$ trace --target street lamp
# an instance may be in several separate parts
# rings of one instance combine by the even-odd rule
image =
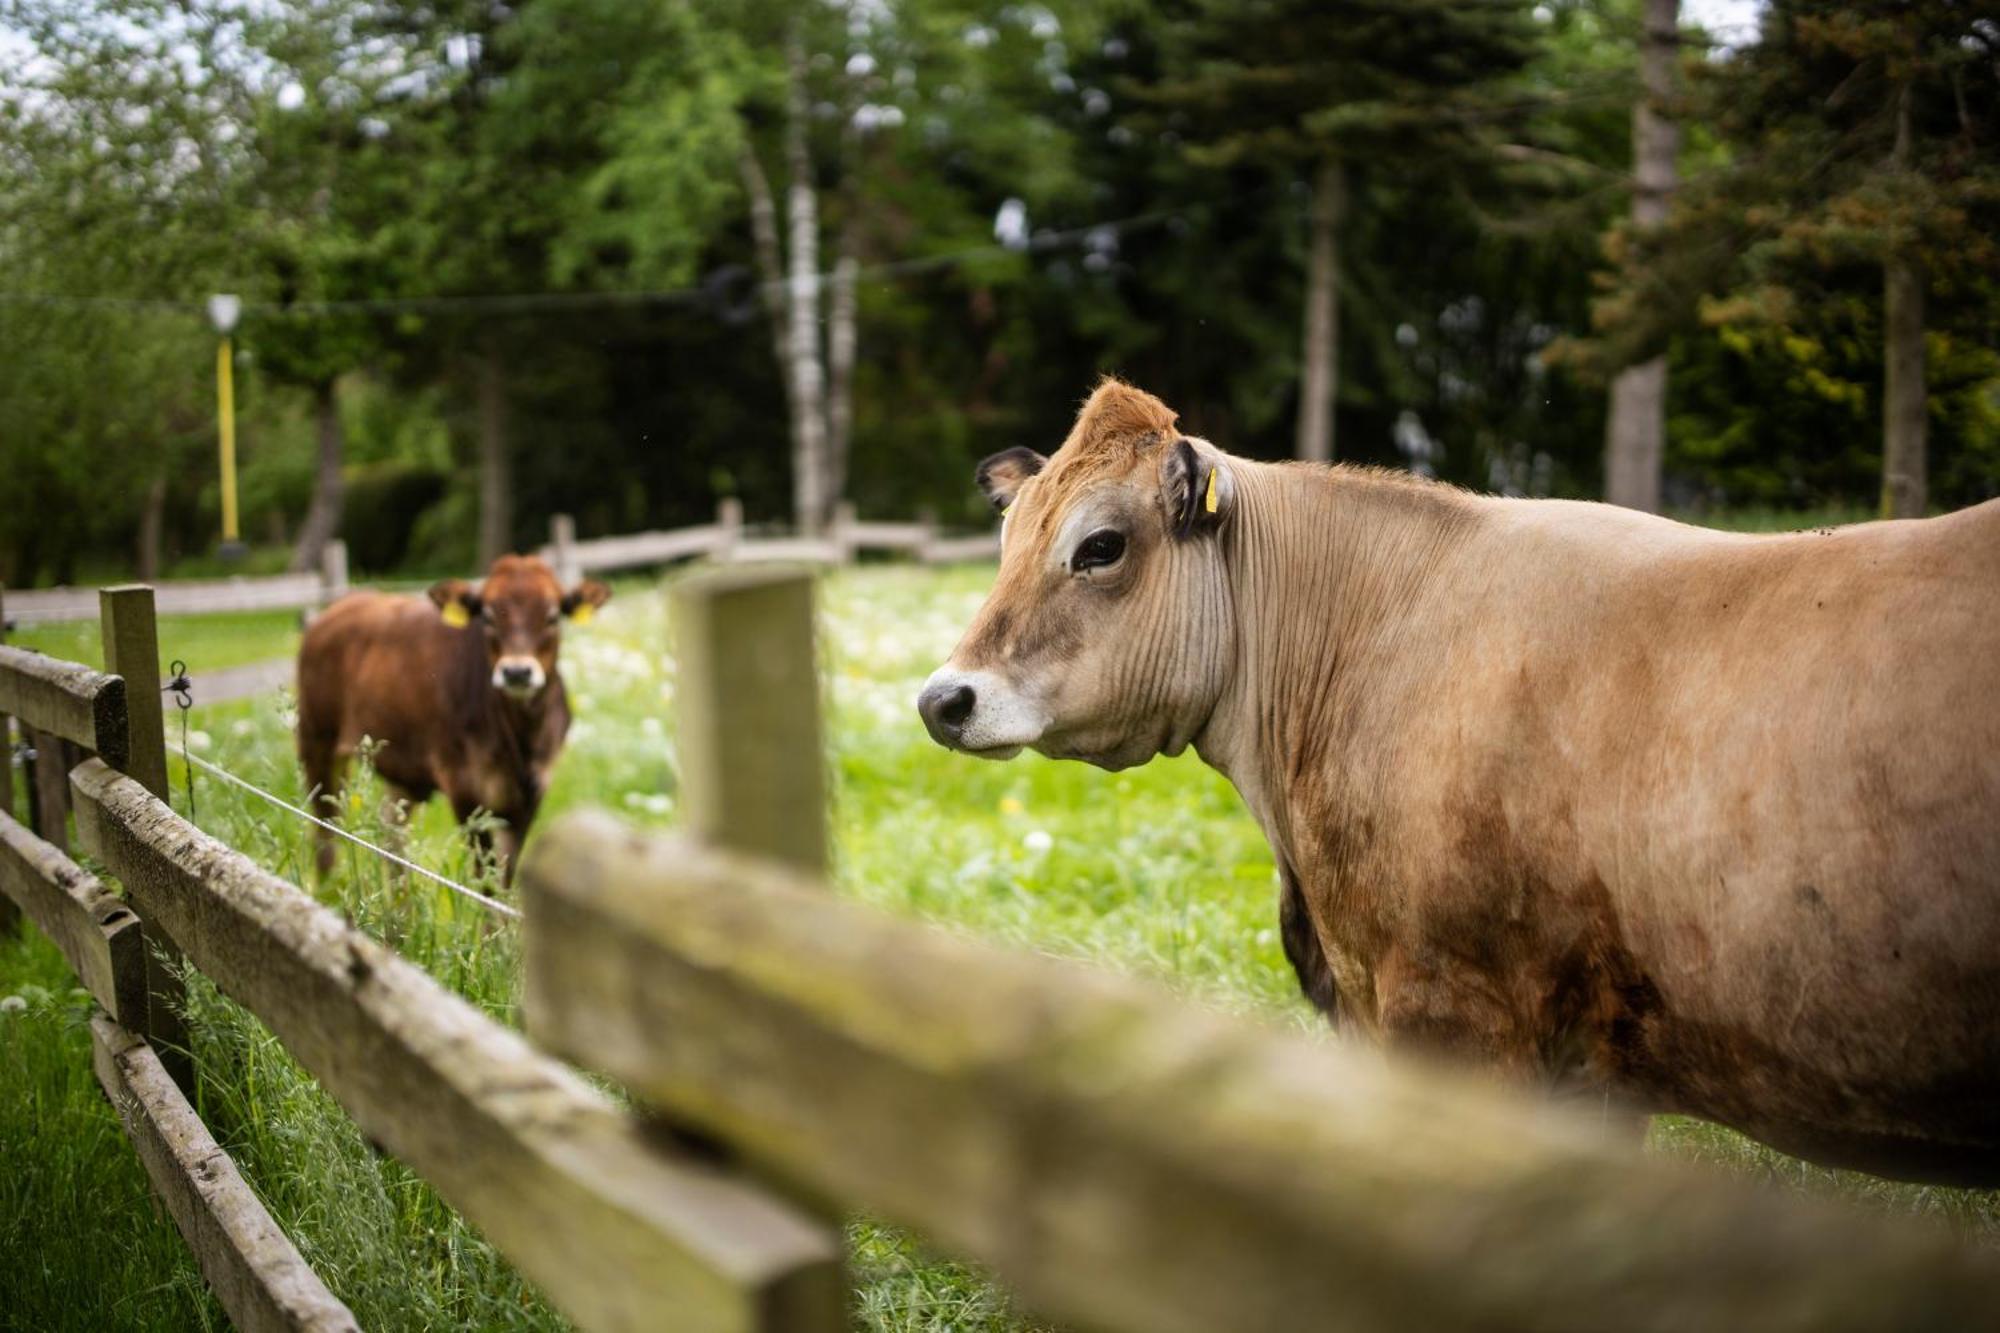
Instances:
[[[247,551],[240,538],[237,499],[231,334],[240,317],[241,301],[235,294],[215,294],[209,298],[206,310],[219,336],[217,372],[222,522],[222,541],[218,553],[226,562],[240,559]]]

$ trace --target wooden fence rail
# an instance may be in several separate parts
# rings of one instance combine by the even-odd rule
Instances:
[[[816,1197],[892,1218],[991,1268],[1041,1310],[1097,1328],[1191,1332],[1301,1328],[1963,1329],[2000,1309],[2000,1267],[1922,1226],[1895,1226],[1713,1180],[1692,1170],[1619,1152],[1567,1116],[1464,1080],[1200,1013],[1135,984],[879,915],[774,867],[581,813],[546,830],[524,863],[526,1023],[536,1042],[596,1070]]]
[[[130,754],[126,718],[126,690],[123,678],[24,649],[0,645],[0,713],[14,716],[22,726],[66,740],[107,757],[111,763],[123,765]]]
[[[703,659],[676,684],[683,723],[733,737],[727,749],[697,747],[684,781],[730,791],[730,817],[689,820],[697,836],[642,836],[605,814],[573,813],[544,831],[523,862],[525,1016],[532,1040],[624,1083],[636,1096],[829,1208],[860,1208],[915,1228],[946,1249],[987,1266],[1042,1312],[1094,1328],[1196,1333],[1201,1330],[1384,1329],[1962,1328],[2000,1310],[2000,1265],[1941,1232],[1747,1188],[1676,1163],[1638,1158],[1561,1109],[1457,1076],[1231,1020],[1175,1002],[1148,986],[895,919],[832,896],[790,839],[796,800],[755,780],[762,754],[787,748],[810,771],[820,750],[811,689],[790,691],[782,714],[744,699],[745,681],[773,676],[772,657],[810,661],[810,596],[783,576],[716,573],[677,586],[676,637]]]
[[[26,829],[4,810],[0,810],[0,894],[20,908],[56,945],[83,986],[104,1011],[122,1024],[144,1028],[147,1014],[144,945],[139,919],[133,911],[57,848]]]
[[[190,1246],[208,1282],[236,1327],[246,1333],[298,1330],[302,1333],[358,1333],[359,1327],[348,1308],[331,1295],[241,1177],[234,1164],[209,1133],[151,1047],[101,1013],[91,1020],[96,1076],[121,1119],[154,1188]]]

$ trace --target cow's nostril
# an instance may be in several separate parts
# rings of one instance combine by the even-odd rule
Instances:
[[[521,685],[529,683],[532,678],[532,670],[525,666],[508,665],[502,669],[502,677],[505,683],[512,685]]]
[[[975,691],[969,685],[960,685],[943,700],[939,707],[939,715],[942,721],[953,727],[962,727],[972,714],[976,701]]]
[[[947,681],[938,681],[927,685],[918,699],[919,711],[932,737],[940,743],[948,746],[955,745],[966,722],[970,719],[976,704],[975,690],[969,685]]]

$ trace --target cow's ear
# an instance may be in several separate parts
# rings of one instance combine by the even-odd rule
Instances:
[[[1017,446],[989,456],[978,464],[975,475],[977,485],[998,511],[1003,513],[1009,508],[1022,485],[1046,467],[1048,459],[1032,449]]]
[[[1185,538],[1217,528],[1230,512],[1234,497],[1233,479],[1227,457],[1206,442],[1179,437],[1162,452],[1160,481],[1162,505],[1175,538]]]
[[[482,603],[478,590],[463,580],[447,579],[434,584],[428,591],[429,597],[439,609],[443,620],[453,628],[463,628],[481,611]]]
[[[602,582],[591,579],[584,579],[563,596],[560,604],[562,614],[580,625],[588,622],[595,610],[609,600],[612,594],[610,588]]]

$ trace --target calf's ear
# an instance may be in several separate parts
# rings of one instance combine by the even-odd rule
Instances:
[[[1004,513],[1012,503],[1022,485],[1046,466],[1048,458],[1027,447],[1014,447],[989,456],[978,464],[975,474],[976,484],[998,511]]]
[[[1169,528],[1175,537],[1182,539],[1219,527],[1232,508],[1235,489],[1227,457],[1204,441],[1178,437],[1161,452],[1160,493]]]
[[[584,579],[562,597],[560,606],[563,614],[579,625],[587,623],[595,609],[602,606],[612,595],[608,586],[598,580]]]
[[[482,603],[478,590],[463,580],[447,579],[434,584],[428,591],[429,597],[439,609],[443,620],[454,628],[463,628],[481,611]]]

